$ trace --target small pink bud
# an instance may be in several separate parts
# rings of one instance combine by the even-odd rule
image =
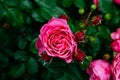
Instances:
[[[79,41],[83,41],[85,39],[85,35],[83,31],[79,31],[75,33],[76,40],[79,42]]]

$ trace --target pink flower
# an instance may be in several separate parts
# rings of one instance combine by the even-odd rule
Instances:
[[[87,72],[90,76],[90,79],[88,80],[110,80],[110,64],[107,62],[103,60],[96,60],[91,62],[90,63],[90,64],[88,68],[87,67]]]
[[[113,2],[119,5],[120,5],[120,0],[113,0]]]
[[[111,38],[114,40],[120,39],[120,28],[118,28],[117,31],[116,31],[112,33],[111,34]]]
[[[111,73],[112,71],[113,80],[120,80],[120,54],[117,54],[114,59],[111,66]]]
[[[36,42],[36,46],[38,49],[39,55],[43,52],[45,51],[46,52],[48,56],[55,57],[59,57],[57,58],[63,59],[68,63],[70,63],[72,60],[73,54],[76,50],[77,46],[77,43],[76,43],[74,35],[73,36],[72,32],[69,27],[66,20],[65,19],[53,18],[47,23],[48,24],[43,25],[40,31],[40,34],[38,40]]]
[[[112,33],[111,32],[111,37],[113,40],[113,41],[110,46],[111,46],[112,49],[117,52],[120,53],[120,28],[118,28],[117,31],[116,31]]]
[[[112,49],[116,52],[120,53],[120,40],[115,40],[110,44],[112,45],[110,45]]]

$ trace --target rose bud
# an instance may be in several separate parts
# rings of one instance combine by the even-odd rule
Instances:
[[[113,0],[114,3],[118,5],[120,5],[120,0]]]
[[[111,44],[110,46],[115,52],[120,53],[120,40],[114,40]]]
[[[97,7],[98,5],[98,0],[93,0],[93,2]]]
[[[120,80],[120,53],[118,53],[114,58],[114,59],[111,66],[111,71],[113,78],[112,80]]]
[[[42,53],[41,55],[42,59],[46,61],[50,61],[51,57],[46,54],[47,53]]]
[[[50,20],[48,20],[50,21],[41,27],[43,28],[41,28],[39,36],[36,42],[36,47],[38,50],[39,55],[40,55],[44,52],[49,56],[54,57],[65,60],[67,62],[65,63],[69,63],[71,62],[73,58],[73,54],[74,54],[77,48],[77,43],[75,39],[75,37],[72,32],[68,24],[67,23],[66,19],[58,18],[54,18],[54,17]]]
[[[97,25],[101,24],[101,18],[98,16],[94,16],[92,19],[92,23],[93,25]]]
[[[85,56],[85,54],[79,49],[78,48],[74,55],[74,59],[77,61],[83,62],[82,61],[84,60]]]
[[[58,17],[62,19],[68,20],[68,16],[65,14],[63,14]]]
[[[110,73],[111,73],[110,69],[110,65],[107,61],[101,60],[93,60],[95,61],[91,61],[89,67],[87,68],[87,72],[90,76],[89,80],[110,80]]]
[[[75,37],[78,42],[80,41],[84,41],[85,39],[85,35],[83,31],[79,31],[75,33]]]

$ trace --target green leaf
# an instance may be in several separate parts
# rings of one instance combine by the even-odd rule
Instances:
[[[108,28],[105,26],[100,26],[99,29],[100,29],[97,34],[99,37],[106,39],[110,39],[110,33],[111,33],[109,29],[110,28]]]
[[[15,65],[10,69],[10,71],[8,73],[10,77],[17,78],[21,77],[24,73],[25,71],[25,65],[23,64],[17,65],[19,64]]]
[[[9,60],[8,55],[7,57],[4,53],[0,53],[0,64],[1,62],[0,68],[3,67],[1,68],[7,67],[9,63]]]
[[[21,9],[30,10],[32,9],[32,3],[28,0],[20,0],[20,7]]]
[[[85,33],[87,37],[88,36],[95,35],[95,34],[97,31],[96,27],[92,26],[89,26],[86,31]]]
[[[120,16],[114,16],[112,19],[112,23],[116,25],[117,24],[119,24],[120,20]]]
[[[18,42],[18,46],[20,49],[24,49],[26,47],[27,43],[27,41],[26,40],[22,38],[22,40],[21,38]]]
[[[76,7],[80,8],[84,8],[85,6],[84,0],[73,0]]]
[[[1,5],[0,6],[0,21],[2,19],[5,14],[5,11]]]
[[[37,61],[33,58],[30,58],[27,63],[27,67],[28,71],[30,74],[34,74],[38,72],[38,65]]]
[[[7,8],[6,15],[6,17],[9,23],[13,25],[13,26],[17,28],[22,27],[22,26],[24,22],[22,13],[17,9],[13,9]]]
[[[25,61],[28,59],[28,54],[24,51],[17,51],[16,53],[15,51],[14,57],[16,60]]]
[[[100,10],[104,13],[105,13],[118,14],[119,12],[114,5],[112,0],[99,0],[99,2]]]
[[[72,4],[72,0],[62,0],[62,5],[65,7],[70,7]]]
[[[41,14],[44,19],[48,20],[53,16],[50,14],[50,10],[52,10],[50,7],[49,10],[46,8],[41,8]]]
[[[57,59],[56,58],[54,62],[53,60],[51,64],[48,63],[48,65],[46,62],[45,66],[50,72],[54,73],[58,73],[65,72],[68,66],[67,65],[64,61],[61,61]],[[56,66],[56,64],[57,64],[57,65]]]
[[[82,75],[78,66],[74,63],[73,64],[69,64],[69,70],[67,72],[69,76],[70,76],[72,80],[83,80],[82,77]],[[78,73],[79,73],[79,74],[78,75]]]
[[[91,60],[87,59],[86,57],[83,62],[84,63],[79,63],[81,69],[84,71],[87,69]]]
[[[90,51],[89,49],[91,55],[93,55],[95,57],[98,53],[100,49],[100,42],[99,38],[95,37],[95,41],[94,41],[90,43],[90,49],[89,47]]]
[[[39,2],[42,2],[46,4],[50,4],[48,5],[54,7],[56,6],[56,0],[42,0],[44,1],[39,0]]]
[[[36,47],[35,46],[36,40],[38,39],[34,39],[31,43],[29,49],[33,54],[37,54],[38,52]]]
[[[70,28],[73,32],[76,32],[76,30],[75,26],[71,23],[70,22],[68,23]]]
[[[64,14],[64,10],[59,7],[55,5],[54,4],[54,9],[53,6],[47,4],[43,1],[39,0],[35,0],[36,2],[42,9],[40,12],[41,12],[42,17],[46,19],[47,20],[48,20],[52,17],[57,17],[62,14]]]
[[[39,22],[45,22],[46,21],[41,14],[41,10],[39,9],[34,10],[36,9],[34,9],[31,14],[34,20],[38,21]]]
[[[3,0],[3,4],[4,3],[9,7],[18,7],[19,3],[19,0]]]

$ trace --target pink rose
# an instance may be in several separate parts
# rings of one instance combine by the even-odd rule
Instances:
[[[90,63],[90,64],[88,68],[87,67],[87,72],[90,76],[90,79],[88,80],[110,80],[110,64],[107,62],[103,60],[96,60],[91,62]]]
[[[120,5],[120,0],[113,0],[113,2],[119,5]]]
[[[110,45],[112,49],[116,52],[120,53],[120,40],[115,40],[110,44],[112,45]]]
[[[72,32],[69,27],[66,20],[65,19],[53,18],[47,23],[48,24],[43,25],[40,31],[40,34],[38,40],[36,42],[36,47],[38,48],[39,54],[39,56],[42,52],[46,52],[48,56],[55,57],[59,57],[57,58],[63,59],[68,63],[70,63],[72,60],[73,53],[75,52],[77,47],[77,43],[76,43],[74,35],[73,36]]]
[[[113,41],[110,46],[111,46],[112,49],[117,52],[120,53],[120,28],[118,28],[115,32],[111,33],[111,37],[113,40]]]
[[[114,59],[111,66],[111,70],[113,78],[112,80],[120,80],[120,54],[117,54]]]

